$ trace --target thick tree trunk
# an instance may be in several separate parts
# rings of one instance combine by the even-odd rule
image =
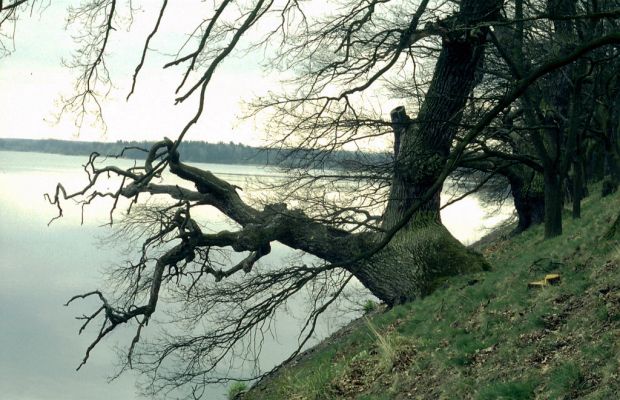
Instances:
[[[509,181],[514,203],[518,218],[518,224],[512,233],[517,234],[530,228],[531,226],[539,224],[544,221],[545,209],[544,193],[541,174],[533,172],[529,175],[534,175],[526,178],[519,176],[513,176]]]
[[[385,249],[378,253],[365,263],[354,274],[374,295],[391,306],[413,300],[431,293],[444,278],[460,274],[485,270],[489,268],[483,256],[465,247],[447,231],[441,223],[434,221],[430,221],[425,224],[418,222],[415,226],[411,225],[397,233]]]
[[[400,145],[395,151],[395,167],[390,194],[384,217],[383,228],[390,229],[402,219],[410,207],[423,196],[439,177],[447,159],[465,105],[481,68],[487,30],[466,30],[468,35],[462,35],[463,28],[443,38],[443,48],[437,62],[432,81],[416,120],[411,123],[404,132],[396,132]],[[431,292],[440,278],[461,273],[486,269],[488,265],[481,256],[468,250],[452,236],[442,224],[439,213],[440,201],[438,191],[431,200],[425,203],[383,250],[362,266],[352,271],[358,279],[378,297],[390,305],[411,300]],[[499,9],[500,1],[472,1],[461,1],[461,9],[456,23],[469,26],[494,18]]]

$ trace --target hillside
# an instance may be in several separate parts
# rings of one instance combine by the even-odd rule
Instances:
[[[582,220],[573,221],[566,215],[564,236],[544,241],[541,226],[510,239],[500,238],[480,248],[494,268],[490,272],[453,278],[427,298],[386,311],[378,309],[285,367],[274,376],[260,383],[242,398],[247,399],[467,399],[613,399],[620,393],[620,235],[604,238],[620,211],[620,195],[603,198],[594,194],[585,200]],[[542,288],[528,288],[528,282],[542,279],[549,273],[559,273],[561,282]]]

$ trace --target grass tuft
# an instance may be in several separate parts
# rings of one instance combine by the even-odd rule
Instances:
[[[244,382],[234,382],[229,386],[228,391],[228,400],[233,400],[238,399],[240,398],[240,394],[248,390],[247,384]]]
[[[528,400],[534,398],[534,391],[538,383],[532,379],[527,381],[497,382],[488,385],[480,391],[476,397],[476,400]]]
[[[549,385],[550,393],[553,398],[575,398],[585,381],[584,376],[579,366],[574,362],[563,362],[554,369],[550,375],[549,380]]]
[[[375,338],[379,356],[378,368],[383,371],[388,372],[393,368],[396,357],[396,353],[390,339],[387,335],[382,335],[368,318],[365,318],[365,322],[369,330]]]

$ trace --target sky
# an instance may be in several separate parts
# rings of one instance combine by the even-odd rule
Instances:
[[[63,103],[61,96],[71,95],[76,71],[63,67],[62,60],[69,60],[78,47],[71,36],[83,32],[75,26],[65,30],[66,9],[79,1],[53,1],[42,11],[36,9],[30,13],[22,13],[15,28],[14,53],[0,59],[0,137],[14,137],[40,139],[47,138],[107,141],[126,140],[157,140],[165,136],[175,138],[195,112],[196,102],[190,100],[174,106],[174,90],[180,81],[183,68],[162,69],[164,63],[172,60],[173,54],[199,22],[214,7],[211,1],[185,0],[172,2],[163,20],[160,33],[153,39],[144,69],[139,77],[135,94],[127,101],[126,97],[131,85],[131,77],[140,57],[143,42],[156,20],[160,1],[134,0],[133,22],[130,31],[119,29],[112,32],[110,47],[107,56],[114,86],[109,94],[102,102],[107,129],[87,121],[78,129],[75,125],[75,115],[58,115]],[[185,138],[192,140],[239,142],[254,145],[262,143],[263,136],[256,120],[241,120],[244,108],[243,103],[274,87],[274,78],[263,74],[260,67],[261,53],[231,56],[219,70],[208,90],[204,116]],[[128,14],[124,4],[120,9],[119,27]]]

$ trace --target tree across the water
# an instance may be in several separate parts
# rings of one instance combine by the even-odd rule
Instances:
[[[307,154],[298,156],[299,150],[295,152],[291,150],[249,146],[241,143],[225,142],[212,143],[201,141],[183,141],[179,147],[179,152],[184,161],[207,163],[255,165],[279,167],[294,166],[300,157],[307,158]],[[122,153],[122,158],[144,160],[148,154],[144,150],[153,146],[156,142],[150,141],[133,141],[119,140],[115,142],[93,142],[69,140],[0,138],[0,150],[11,151],[34,152],[68,155],[89,155],[95,151],[103,157],[108,156],[112,157]],[[351,168],[365,160],[373,159],[376,164],[389,162],[389,155],[385,152],[374,152],[348,151],[342,150],[333,152],[327,157],[321,157],[313,167],[318,168]],[[313,149],[307,149],[304,153],[312,153]]]

